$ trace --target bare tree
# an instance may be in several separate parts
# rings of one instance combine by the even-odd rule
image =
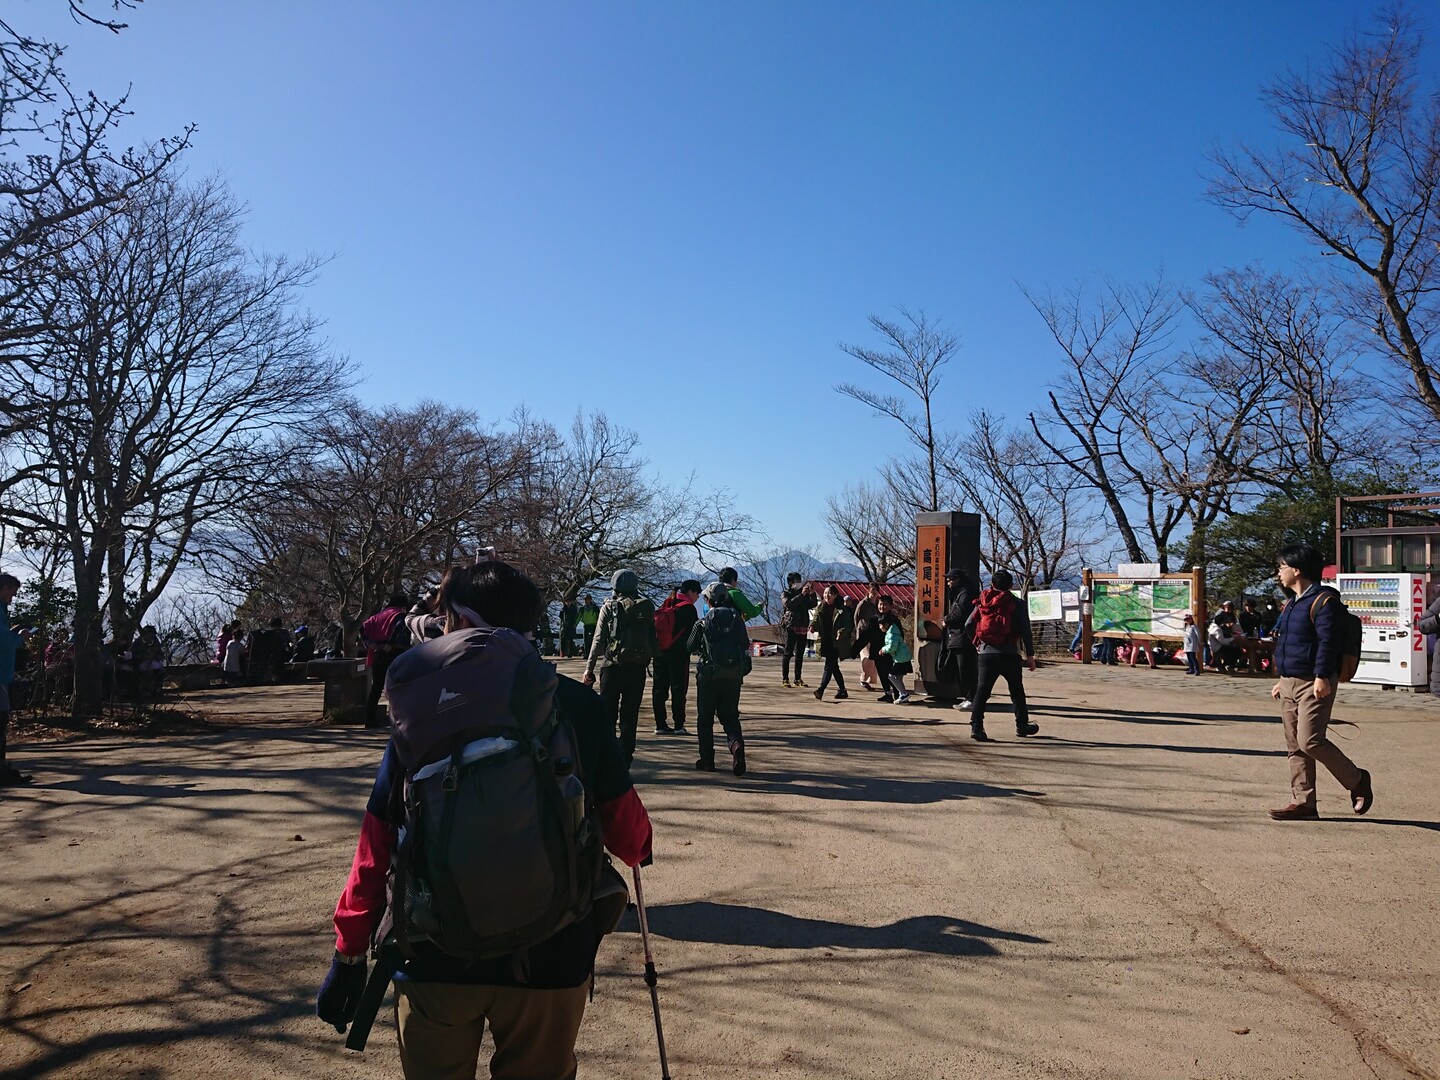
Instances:
[[[1022,590],[1078,573],[1093,545],[1095,520],[1087,495],[1087,487],[1072,470],[1046,468],[1049,454],[1031,430],[1012,431],[1001,418],[981,409],[971,415],[969,433],[958,443],[956,453],[943,462],[947,474],[960,490],[967,504],[975,507],[983,523],[982,563],[989,570],[1010,569]]]
[[[426,578],[436,580],[453,561],[473,559],[488,523],[504,514],[506,499],[528,462],[515,437],[483,427],[473,412],[427,401],[410,408],[388,407],[372,410],[352,401],[338,407],[306,433],[315,450],[290,454],[279,494],[266,509],[250,516],[236,532],[222,537],[207,565],[212,576],[229,572],[231,589],[246,595],[247,611],[340,622],[347,646],[354,644],[361,621],[395,592],[414,594]]]
[[[691,481],[675,489],[650,476],[635,433],[612,423],[602,412],[574,417],[567,439],[551,425],[522,411],[514,421],[529,458],[504,520],[495,523],[495,545],[526,568],[550,597],[570,602],[589,584],[625,566],[635,570],[645,582],[669,586],[677,559],[690,558],[702,565],[717,558],[731,560],[745,550],[755,527],[752,518],[736,511],[727,491],[698,492]]]
[[[163,591],[188,551],[198,524],[248,504],[267,487],[282,459],[280,435],[317,421],[349,374],[345,363],[322,354],[313,319],[295,312],[294,299],[313,277],[314,263],[250,258],[239,241],[240,208],[216,181],[187,188],[161,176],[133,189],[122,207],[95,209],[64,224],[69,239],[53,246],[45,279],[24,294],[33,325],[44,327],[23,347],[13,341],[0,371],[0,395],[27,418],[5,449],[9,473],[0,488],[0,516],[22,531],[66,546],[76,597],[76,716],[98,709],[100,636],[104,617],[124,635]]]
[[[893,493],[862,482],[829,497],[823,519],[831,537],[862,569],[868,582],[882,584],[914,567],[916,537],[913,518],[903,503]]]
[[[959,340],[939,323],[931,321],[923,312],[913,313],[901,307],[899,320],[886,320],[872,314],[868,321],[883,342],[880,349],[841,343],[840,348],[904,389],[903,395],[871,390],[852,383],[841,383],[835,390],[869,407],[877,415],[900,422],[923,458],[924,500],[918,508],[935,512],[942,508],[940,459],[943,453],[934,415],[934,396],[939,387],[945,365],[959,349]]]
[[[1215,156],[1219,172],[1210,187],[1210,198],[1243,221],[1257,211],[1276,215],[1313,240],[1348,274],[1334,274],[1340,310],[1350,325],[1394,359],[1411,380],[1416,399],[1432,419],[1440,420],[1440,390],[1429,341],[1436,327],[1440,250],[1440,100],[1432,86],[1421,86],[1420,36],[1413,20],[1398,7],[1381,14],[1376,33],[1352,36],[1320,67],[1280,78],[1265,91],[1265,100],[1289,139],[1287,148],[1270,153],[1245,147]]]
[[[1166,447],[1144,437],[1144,426],[1155,436],[1164,430],[1155,420],[1154,388],[1165,380],[1175,361],[1171,346],[1181,300],[1162,280],[1141,289],[1108,285],[1093,303],[1080,287],[1065,296],[1026,294],[1062,350],[1067,369],[1058,384],[1047,392],[1048,411],[1028,417],[1033,431],[1055,464],[1071,471],[1101,497],[1128,557],[1137,562],[1147,561],[1147,544],[1164,566],[1169,545],[1186,516],[1186,506],[1166,488],[1160,470]]]

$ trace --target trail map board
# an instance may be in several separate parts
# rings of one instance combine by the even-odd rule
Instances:
[[[1192,595],[1191,582],[1184,580],[1151,581],[1097,581],[1093,583],[1094,605],[1092,619],[1093,634],[1130,634],[1181,638],[1184,632],[1183,618],[1191,609]]]

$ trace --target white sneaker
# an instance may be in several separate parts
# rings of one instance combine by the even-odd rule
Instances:
[[[908,704],[911,699],[911,693],[905,693],[896,697],[895,702],[897,704]]]
[[[961,698],[954,706],[955,710],[966,711],[970,711],[973,707],[973,703],[971,700]]]

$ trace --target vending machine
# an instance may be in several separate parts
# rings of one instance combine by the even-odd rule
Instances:
[[[1426,607],[1424,576],[1415,574],[1343,573],[1337,576],[1336,586],[1351,613],[1359,617],[1363,626],[1361,657],[1353,682],[1395,686],[1420,687],[1428,684],[1428,668],[1425,637],[1414,630]]]

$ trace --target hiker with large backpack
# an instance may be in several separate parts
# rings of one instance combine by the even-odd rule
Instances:
[[[698,618],[695,602],[700,596],[701,589],[698,580],[688,579],[678,585],[675,592],[665,600],[655,614],[656,651],[653,666],[652,701],[656,734],[685,734],[685,711],[690,679],[688,643],[689,635]],[[673,728],[667,722],[667,701],[673,718]]]
[[[1013,704],[1017,737],[1027,737],[1038,732],[1038,725],[1030,722],[1023,684],[1021,647],[1030,671],[1036,671],[1035,652],[1027,605],[1011,593],[1013,578],[1008,571],[1001,569],[992,573],[991,586],[980,593],[967,625],[973,629],[977,656],[977,687],[971,711],[971,738],[977,741],[990,741],[984,726],[985,707],[998,679],[1005,678]]]
[[[404,619],[410,604],[409,597],[397,592],[391,596],[385,608],[366,619],[360,627],[362,644],[366,647],[366,664],[370,679],[364,716],[364,727],[371,728],[383,726],[376,719],[380,694],[384,687],[389,664],[410,644],[410,632]]]
[[[1291,803],[1268,812],[1274,820],[1317,820],[1316,761],[1321,762],[1350,794],[1352,808],[1357,815],[1367,812],[1374,801],[1370,772],[1357,767],[1327,736],[1337,684],[1352,677],[1359,658],[1359,619],[1349,613],[1336,590],[1320,584],[1325,559],[1314,545],[1294,544],[1279,552],[1277,575],[1281,587],[1294,595],[1281,611],[1273,660],[1278,679],[1271,689],[1271,697],[1280,701],[1289,762]]]
[[[628,767],[634,756],[638,718],[644,695],[648,667],[655,654],[655,608],[650,600],[639,595],[639,579],[632,569],[620,569],[612,577],[612,595],[600,608],[597,631],[587,661],[583,681],[587,687],[595,683],[595,670],[601,659],[605,661],[600,677],[599,688],[613,726],[617,727]]]
[[[733,607],[729,587],[722,581],[709,585],[704,593],[709,609],[693,628],[688,641],[688,650],[698,657],[696,669],[698,757],[694,768],[701,771],[715,771],[713,728],[717,716],[725,733],[732,758],[732,773],[737,776],[743,775],[747,767],[743,734],[739,717],[739,701],[744,677],[751,671],[750,645],[743,615]]]
[[[537,656],[531,638],[543,600],[535,584],[511,566],[494,560],[449,571],[438,599],[447,632],[398,656],[388,671],[393,731],[368,803],[348,881],[335,910],[336,953],[316,1000],[318,1017],[342,1031],[354,1021],[348,1046],[359,1049],[392,972],[401,1062],[406,1077],[474,1077],[486,1025],[495,1045],[489,1075],[497,1080],[560,1080],[576,1076],[575,1045],[600,941],[625,911],[624,881],[602,861],[601,845],[629,867],[639,866],[651,855],[652,829],[597,696]],[[366,982],[366,953],[376,951],[376,976]]]

